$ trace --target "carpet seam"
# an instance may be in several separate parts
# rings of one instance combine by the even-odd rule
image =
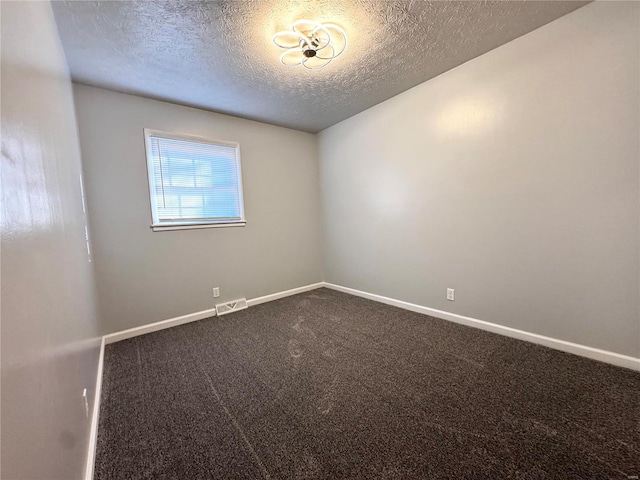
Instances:
[[[227,407],[223,401],[210,376],[202,366],[200,361],[192,356],[199,368],[206,378],[207,382],[218,402],[242,439],[252,455],[265,479],[270,480],[271,476],[268,470],[258,455],[250,441],[246,435],[244,430],[235,417]],[[182,330],[181,332],[182,336],[188,344],[192,344]]]

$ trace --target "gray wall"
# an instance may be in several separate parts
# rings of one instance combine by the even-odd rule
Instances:
[[[71,479],[84,477],[98,357],[97,322],[94,303],[92,268],[88,254],[81,188],[81,165],[71,84],[49,2],[1,2],[1,88],[2,156],[1,289],[1,453],[2,479]],[[84,387],[88,390],[89,407],[86,412],[82,396]]]
[[[639,4],[598,1],[320,133],[319,138],[324,227],[326,281],[618,353],[640,357],[639,268],[639,177]],[[445,301],[446,287],[456,288],[456,302]]]
[[[211,308],[217,303],[241,297],[252,298],[322,281],[321,234],[318,163],[314,135],[149,99],[76,84],[74,89],[85,175],[90,224],[94,238],[96,275],[104,334]],[[149,227],[151,222],[143,131],[145,127],[168,131],[187,133],[240,143],[247,227],[152,232]],[[212,298],[212,287],[221,288],[221,298]]]

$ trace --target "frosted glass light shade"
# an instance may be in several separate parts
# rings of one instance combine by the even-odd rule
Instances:
[[[302,66],[307,69],[318,69],[326,66],[345,51],[347,46],[347,36],[343,29],[337,25],[330,23],[321,23],[309,20],[299,20],[293,23],[290,31],[283,31],[275,34],[272,39],[275,45],[286,50],[280,57],[281,64],[288,66]]]

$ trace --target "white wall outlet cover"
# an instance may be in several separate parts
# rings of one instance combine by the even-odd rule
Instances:
[[[216,298],[220,296],[220,291],[219,287],[214,287],[213,290],[213,297]]]
[[[449,288],[447,288],[447,292],[446,296],[447,300],[451,301],[455,301],[455,289]]]

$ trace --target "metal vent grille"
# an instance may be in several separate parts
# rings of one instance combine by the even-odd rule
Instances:
[[[219,316],[230,313],[235,311],[242,310],[247,308],[247,303],[246,298],[243,298],[220,304],[215,305],[216,315]]]

